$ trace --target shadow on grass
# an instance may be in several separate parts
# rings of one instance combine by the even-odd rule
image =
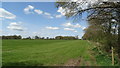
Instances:
[[[33,63],[33,61],[29,62],[31,61],[27,62],[29,61],[26,61],[22,62],[11,62],[3,63],[2,67],[3,66],[43,66],[45,64],[41,63],[38,63],[34,61]]]

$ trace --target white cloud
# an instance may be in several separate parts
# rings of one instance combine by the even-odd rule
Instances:
[[[41,14],[48,18],[53,19],[54,17],[56,18],[60,18],[64,15],[61,14],[53,16],[53,15],[47,12],[41,11],[43,10],[35,9],[34,12],[38,13],[36,14]]]
[[[73,2],[77,2],[79,0],[70,0]]]
[[[62,26],[68,27],[72,27],[73,25],[69,22],[61,25],[64,25]]]
[[[11,22],[7,28],[11,30],[22,31],[24,30],[20,23],[19,21],[19,23],[13,22],[12,23]]]
[[[50,19],[53,19],[55,17],[51,16],[46,16],[48,15],[44,16]]]
[[[77,30],[70,28],[64,28],[64,30],[68,31],[79,32]]]
[[[61,7],[59,7],[57,11],[58,12],[62,13],[61,14],[61,15],[65,15],[66,14],[65,9],[64,9]]]
[[[46,12],[44,12],[44,16],[48,18],[53,19],[54,18],[50,13]]]
[[[29,5],[24,9],[24,11],[26,14],[33,13],[32,10],[35,8],[33,6]]]
[[[68,27],[76,28],[80,28],[82,26],[78,24],[78,23],[74,25],[69,22],[64,24],[63,25],[63,26]]]
[[[72,24],[69,22],[61,25],[65,26],[63,27],[75,28],[80,28],[84,30],[86,27],[82,26],[79,24],[78,23],[74,25],[75,24]]]
[[[58,18],[61,18],[63,15],[59,14],[61,15],[57,15],[54,17]]]
[[[2,18],[11,19],[15,19],[16,17],[17,16],[13,14],[2,8],[0,8],[0,17]]]
[[[46,12],[43,11],[38,9],[34,9],[34,6],[29,5],[25,8],[24,9],[25,14],[36,13],[40,15],[41,14],[46,17],[50,19],[53,19],[54,18],[50,13]]]
[[[68,8],[69,7],[62,8],[64,7],[59,7],[57,11],[57,12],[62,13],[60,14],[64,16],[71,13],[75,13],[76,11],[74,9],[74,11]]]
[[[77,28],[83,27],[79,24],[73,25],[76,29]]]
[[[47,12],[44,12],[44,14],[50,16],[51,14]]]
[[[51,14],[47,12],[43,12],[42,10],[35,9],[34,12],[38,13],[36,14],[41,14],[46,17],[52,19],[54,18]]]
[[[34,12],[38,13],[39,14],[43,14],[43,11],[35,9]]]
[[[60,28],[58,27],[46,27],[47,29],[54,30],[58,30]]]
[[[75,30],[74,32],[79,32]]]
[[[36,14],[41,14],[48,18],[53,19],[54,18],[53,15],[52,17],[50,13],[41,11],[42,10],[35,9],[34,12],[38,13]]]
[[[69,31],[75,31],[75,29],[69,28],[64,28],[64,30]]]
[[[85,27],[81,27],[83,30],[87,28]]]
[[[8,24],[11,26],[19,26],[19,24],[15,22]]]

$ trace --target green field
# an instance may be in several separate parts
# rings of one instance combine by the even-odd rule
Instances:
[[[95,56],[91,55],[91,48],[94,46],[92,45],[87,41],[81,40],[3,40],[2,43],[2,50],[3,56],[2,54],[3,59],[2,57],[2,62],[4,66],[13,66],[11,65],[16,66],[16,65],[19,66],[69,66],[67,65],[72,66],[76,65],[79,66],[84,66],[99,65],[98,63],[99,61],[96,62]],[[100,61],[102,59],[101,57]],[[76,64],[73,64],[74,63]]]

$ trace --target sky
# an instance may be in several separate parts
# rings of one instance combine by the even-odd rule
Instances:
[[[84,19],[80,20],[79,22],[73,22],[73,19],[66,19],[66,18],[63,13],[63,9],[59,8],[56,8],[55,3],[56,2],[4,2],[3,1],[2,6],[0,9],[0,23],[2,23],[0,27],[0,35],[20,35],[24,37],[32,36],[31,37],[38,35],[37,36],[43,37],[47,37],[64,36],[74,36],[78,35],[80,39],[84,34],[84,31],[83,31],[88,25],[86,20]],[[86,13],[83,14],[83,18],[87,15],[86,14]]]

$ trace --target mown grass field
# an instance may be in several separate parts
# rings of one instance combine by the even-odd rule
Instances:
[[[2,54],[3,52],[2,58],[3,56],[2,60],[3,66],[62,66],[67,65],[71,66],[72,63],[77,63],[77,66],[93,66],[98,65],[94,56],[92,54],[91,56],[91,51],[90,49],[94,46],[92,45],[87,41],[81,40],[3,40],[2,43]],[[79,64],[78,62],[79,60]]]

